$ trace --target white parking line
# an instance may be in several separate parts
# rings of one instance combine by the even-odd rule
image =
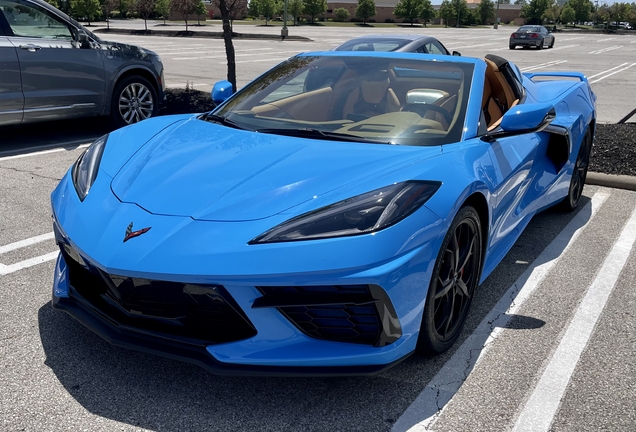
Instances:
[[[594,194],[591,200],[567,225],[513,284],[477,327],[427,385],[417,398],[403,413],[392,428],[392,432],[415,431],[424,431],[431,427],[467,378],[466,371],[472,370],[484,356],[512,317],[532,294],[575,241],[583,230],[595,216],[610,195],[610,191],[601,189]]]
[[[591,76],[588,76],[587,79],[589,80],[596,77],[612,71],[628,64],[627,62],[624,63],[618,66],[616,66],[610,69],[603,71]]]
[[[29,153],[24,153],[15,155],[0,157],[0,162],[3,161],[22,158],[41,155],[65,151],[68,151],[68,149],[62,148],[58,148],[47,150],[29,152],[41,148],[45,148],[50,146],[38,146],[36,147],[26,148],[21,150]],[[91,143],[86,143],[77,146],[76,149],[87,148]]]
[[[460,49],[462,49],[472,48],[486,46],[496,45],[496,43],[484,43],[486,44],[482,44],[463,46],[458,46],[446,48],[449,50]]]
[[[567,62],[567,60],[554,60],[556,61],[552,61],[540,64],[534,66],[530,66],[523,68],[521,68],[521,71],[526,72],[554,66]]]
[[[582,353],[587,345],[595,326],[620,275],[626,264],[636,238],[636,209],[626,224],[617,241],[606,258],[601,268],[576,312],[560,343],[531,396],[517,420],[513,430],[517,432],[533,432],[548,431]]]
[[[199,87],[208,86],[212,84],[204,83],[166,83],[166,88],[179,88],[186,87],[187,84],[191,87]]]
[[[50,261],[56,259],[60,251],[55,251],[50,253],[40,256],[32,258],[10,265],[6,265],[0,264],[0,276],[6,275],[17,271]]]
[[[622,48],[624,46],[620,45],[622,46],[613,46],[606,48],[589,52],[589,54],[599,54],[608,52]]]
[[[581,39],[584,37],[570,37],[572,38],[559,39],[559,41],[568,41]]]
[[[630,68],[636,65],[636,63],[634,63],[630,65],[618,70],[611,73],[603,76],[593,81],[590,81],[590,84],[593,84],[605,79],[606,78]]]
[[[604,39],[596,40],[596,42],[602,42],[611,40],[615,40],[617,38],[611,37],[613,38],[608,38]]]
[[[283,60],[288,60],[289,56],[286,57],[272,58],[263,59],[259,60],[252,60],[236,61],[237,64],[241,63],[245,63],[262,62],[275,61],[279,62]],[[218,62],[221,64],[225,64],[225,62]]]
[[[226,54],[226,53],[208,56],[184,57],[172,58],[172,60],[186,60],[205,59],[226,58]],[[273,49],[271,48],[261,48],[263,49],[236,50],[235,57],[248,56],[253,54],[253,51],[268,51]],[[291,51],[285,51],[281,52],[269,52],[263,54],[278,54],[287,52]],[[194,54],[192,53],[185,53],[188,54]]]
[[[572,45],[558,46],[556,48],[552,48],[548,51],[543,51],[546,52],[550,52],[565,49],[581,46],[578,44],[570,44]]]
[[[9,244],[4,246],[0,246],[0,254],[2,254],[18,249],[49,240],[54,238],[54,232],[50,232],[45,234],[44,234]]]

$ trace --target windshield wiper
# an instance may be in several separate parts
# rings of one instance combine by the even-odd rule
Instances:
[[[345,141],[366,142],[382,144],[389,144],[389,142],[363,137],[358,135],[334,132],[326,131],[310,128],[299,128],[295,129],[287,128],[266,128],[264,129],[257,129],[256,132],[280,135],[292,136],[304,138],[325,139],[339,141]]]
[[[239,125],[235,122],[224,117],[214,114],[210,113],[202,117],[207,121],[211,121],[227,126],[238,129],[244,130],[247,129]]]

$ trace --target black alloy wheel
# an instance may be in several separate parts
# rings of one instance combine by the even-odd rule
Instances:
[[[567,211],[572,211],[577,208],[581,198],[587,175],[592,145],[592,136],[589,127],[582,141],[575,163],[567,196],[561,203],[562,208]]]
[[[535,47],[539,50],[543,49],[545,41],[543,38],[540,42],[540,44]]]
[[[472,300],[481,275],[482,257],[482,235],[480,219],[474,207],[466,206],[459,211],[443,241],[442,246],[436,261],[430,286],[428,292],[418,340],[418,350],[425,354],[438,354],[448,350],[456,341],[460,334],[469,311]]]

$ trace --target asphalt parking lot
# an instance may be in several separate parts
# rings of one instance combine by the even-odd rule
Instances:
[[[576,431],[636,431],[636,259],[632,250],[636,235],[636,192],[587,186],[579,211],[571,215],[549,209],[535,218],[501,264],[479,289],[461,339],[449,353],[433,358],[412,357],[384,374],[370,378],[304,379],[216,377],[194,366],[112,347],[65,314],[49,307],[56,247],[52,239],[49,194],[100,125],[87,123],[74,135],[72,122],[53,136],[42,130],[13,129],[11,143],[0,143],[0,288],[5,296],[0,305],[0,430],[106,430],[260,430],[470,431],[529,430]],[[506,33],[483,30],[432,29],[427,31],[464,55],[482,56],[491,51],[512,59],[524,70],[581,70],[589,76],[598,97],[599,121],[616,122],[636,107],[626,88],[635,84],[634,36],[595,35],[593,40],[558,34],[554,50],[509,52]],[[226,75],[222,40],[161,38],[109,35],[110,39],[147,46],[163,56],[168,84],[177,88],[191,81],[197,89],[207,90]],[[330,49],[360,29],[312,28],[304,30],[314,42],[236,41],[238,74],[240,86],[280,61],[300,51]],[[25,150],[6,152],[6,147],[22,140]],[[30,146],[47,146],[42,152],[26,150]]]

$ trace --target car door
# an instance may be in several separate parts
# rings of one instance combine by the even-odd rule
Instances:
[[[18,124],[22,121],[24,102],[24,98],[22,93],[19,64],[16,49],[5,34],[6,29],[8,25],[1,5],[0,7],[0,108],[0,126]]]
[[[105,88],[103,60],[101,50],[95,49],[86,42],[83,47],[77,40],[77,29],[61,17],[41,6],[26,0],[0,0],[1,7],[12,9],[13,15],[8,21],[10,31],[9,40],[15,47],[20,65],[21,78],[24,97],[24,112],[23,123],[36,120],[48,120],[100,114],[103,110]]]

